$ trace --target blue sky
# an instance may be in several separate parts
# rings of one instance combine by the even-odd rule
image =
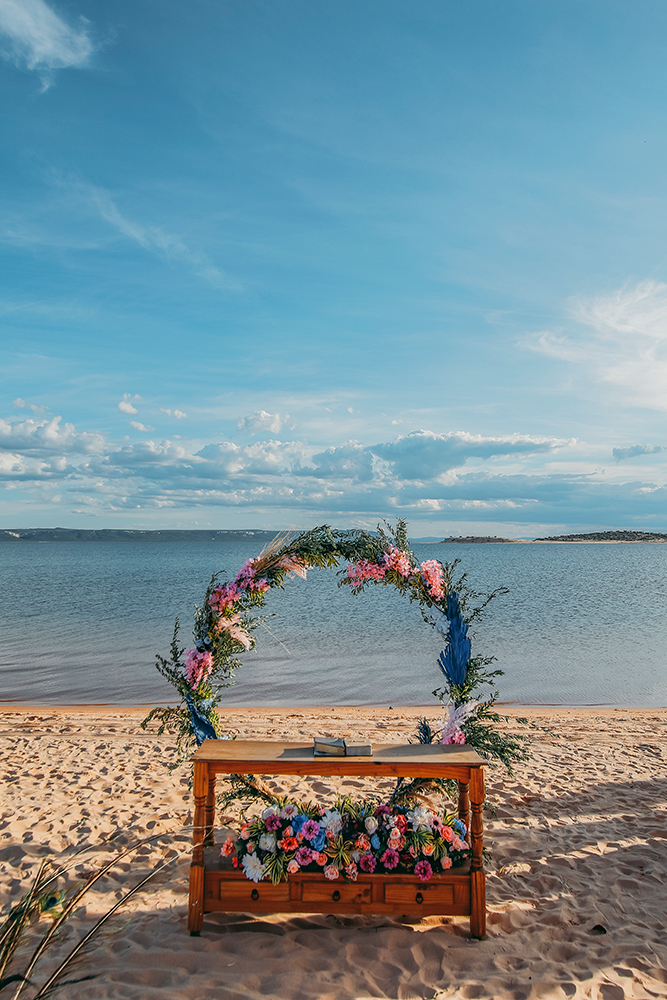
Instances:
[[[611,527],[667,528],[667,78],[664,53],[667,9],[663,2],[459,0],[199,0],[171,2],[0,0],[0,122],[1,526],[299,528],[318,523],[373,525],[378,517],[405,516],[414,536],[474,533],[525,537]]]

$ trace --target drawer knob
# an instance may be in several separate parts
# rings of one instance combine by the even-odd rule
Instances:
[[[259,899],[259,893],[257,889],[253,889],[251,893],[251,897],[254,901]]]
[[[422,892],[417,892],[416,897],[416,902],[419,904],[423,903],[423,897],[424,899]]]
[[[332,895],[332,899],[336,902],[340,901],[341,895],[339,890],[335,890]]]

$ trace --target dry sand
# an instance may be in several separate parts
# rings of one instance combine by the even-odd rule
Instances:
[[[201,938],[191,938],[186,930],[188,824],[191,804],[185,772],[168,773],[174,740],[140,730],[141,708],[0,708],[3,774],[0,832],[0,903],[4,911],[19,898],[42,856],[71,852],[74,845],[95,842],[120,829],[139,837],[163,831],[165,836],[107,880],[72,921],[55,951],[63,956],[81,932],[159,859],[176,848],[182,857],[115,916],[78,965],[77,974],[98,973],[98,979],[65,988],[58,995],[72,1000],[161,997],[166,1000],[259,998],[347,1000],[351,998],[475,998],[582,997],[605,1000],[667,996],[667,710],[511,710],[550,730],[534,729],[533,758],[510,779],[500,769],[486,771],[490,805],[484,820],[491,854],[488,866],[488,937],[481,943],[469,939],[467,918],[400,919],[377,917],[207,915]],[[420,714],[437,719],[437,710],[366,708],[229,710],[228,724],[246,738],[308,739],[315,733],[352,736],[382,742],[405,742]],[[329,799],[339,787],[361,791],[359,779],[299,781],[285,777],[282,788]]]

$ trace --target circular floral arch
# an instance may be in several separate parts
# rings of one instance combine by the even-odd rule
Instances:
[[[372,534],[364,530],[338,531],[326,525],[298,534],[277,536],[258,556],[247,561],[232,581],[220,582],[218,573],[211,579],[202,605],[195,608],[192,649],[179,645],[179,624],[176,620],[169,658],[156,656],[156,668],[179,691],[180,705],[153,709],[142,725],[158,719],[161,732],[176,727],[180,763],[187,758],[194,744],[210,738],[228,738],[218,711],[222,689],[232,684],[235,672],[242,665],[237,656],[255,646],[254,630],[262,619],[253,612],[264,606],[266,594],[274,587],[283,588],[287,577],[295,575],[305,578],[309,568],[338,568],[343,561],[348,565],[340,571],[339,586],[347,586],[357,595],[372,583],[395,587],[412,602],[418,602],[424,621],[441,633],[445,647],[437,662],[444,676],[444,687],[433,692],[448,706],[448,718],[436,733],[426,723],[417,737],[423,741],[468,742],[486,756],[500,758],[507,766],[526,755],[518,738],[496,732],[495,725],[502,718],[492,710],[496,700],[495,679],[502,671],[486,669],[494,658],[472,657],[468,626],[504,587],[489,594],[477,594],[467,584],[464,575],[455,582],[452,577],[458,561],[444,564],[438,560],[418,561],[409,547],[406,521],[398,519],[395,529],[385,522]],[[476,698],[477,689],[485,683],[493,689],[485,699]]]

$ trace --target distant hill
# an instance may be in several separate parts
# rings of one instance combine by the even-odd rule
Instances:
[[[517,541],[517,540],[509,538],[494,536],[453,536],[442,539],[442,543],[512,543]]]
[[[611,530],[607,531],[553,536],[534,539],[538,542],[658,542],[662,543],[667,542],[667,533],[627,530]]]
[[[270,540],[276,536],[276,531],[250,530],[137,530],[115,529],[69,529],[55,528],[15,529],[0,529],[0,542],[18,542],[25,541],[48,542],[94,541],[109,542],[167,542],[182,541],[217,542],[251,540],[263,542]]]

